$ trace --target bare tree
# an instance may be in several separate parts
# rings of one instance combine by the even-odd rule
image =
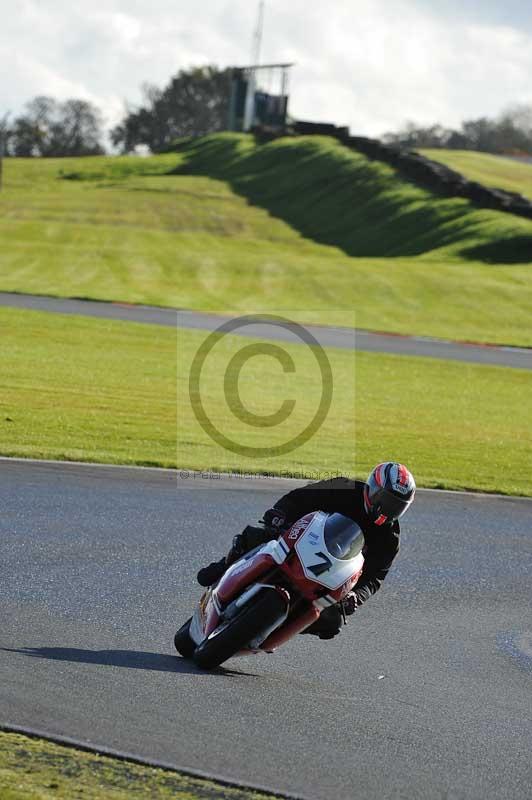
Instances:
[[[516,128],[532,136],[532,105],[518,104],[507,108],[501,116],[504,119],[510,120],[514,126]]]
[[[104,151],[101,145],[102,133],[102,122],[100,112],[90,103],[84,100],[73,99],[60,103],[49,97],[41,96],[35,98],[26,104],[25,113],[15,119],[11,135],[11,149],[14,156],[78,156],[99,154]]]
[[[102,131],[102,122],[100,112],[89,102],[78,99],[71,99],[61,104],[50,128],[50,134],[44,155],[66,156],[93,155],[102,153],[101,141]]]
[[[494,119],[486,117],[464,121],[459,130],[449,130],[437,124],[426,128],[409,122],[398,132],[384,134],[383,140],[388,143],[410,148],[440,147],[481,151],[494,153],[523,152],[532,152],[532,106],[521,105],[509,108]]]
[[[448,141],[454,132],[446,128],[439,124],[437,124],[427,127],[421,127],[412,122],[407,122],[403,128],[398,133],[385,133],[382,138],[385,143],[398,145],[409,148],[431,148],[446,147]]]

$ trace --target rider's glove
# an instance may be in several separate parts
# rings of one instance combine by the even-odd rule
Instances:
[[[358,602],[356,594],[353,592],[349,592],[349,594],[344,598],[342,602],[344,613],[349,616],[355,612],[357,608]]]
[[[263,518],[264,524],[269,527],[279,530],[283,529],[286,525],[286,516],[285,512],[280,509],[274,507],[269,509],[264,513]]]

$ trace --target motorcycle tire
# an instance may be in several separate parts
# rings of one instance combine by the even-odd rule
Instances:
[[[189,659],[193,657],[196,646],[195,642],[192,639],[189,634],[189,630],[192,618],[191,618],[186,621],[176,633],[174,639],[174,644],[177,651],[184,658]]]
[[[238,615],[221,625],[219,632],[215,632],[201,643],[195,650],[193,658],[197,666],[206,670],[214,669],[246,647],[249,642],[257,636],[266,628],[274,623],[286,609],[286,601],[275,589],[264,589],[247,604],[242,609]]]

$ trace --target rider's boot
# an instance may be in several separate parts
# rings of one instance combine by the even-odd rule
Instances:
[[[210,586],[217,582],[223,575],[227,567],[243,555],[249,547],[242,534],[238,534],[233,539],[231,547],[227,555],[203,568],[198,571],[197,580],[200,585],[204,587]]]
[[[224,573],[227,567],[226,557],[224,556],[219,561],[215,561],[200,570],[197,574],[197,580],[200,585],[204,587],[209,587],[218,581]]]
[[[197,580],[200,585],[204,587],[210,586],[217,582],[222,576],[227,568],[229,566],[250,550],[274,537],[270,531],[261,526],[247,526],[242,533],[234,536],[231,547],[227,555],[203,568],[198,571]]]
[[[340,633],[343,621],[343,617],[339,608],[336,604],[323,610],[319,618],[301,633],[308,634],[317,636],[321,639],[329,639],[333,638]]]

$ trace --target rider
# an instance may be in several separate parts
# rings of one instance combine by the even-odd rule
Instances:
[[[208,586],[218,581],[228,566],[254,547],[274,538],[304,515],[314,511],[337,512],[355,521],[363,531],[365,539],[363,570],[354,590],[341,603],[324,610],[317,621],[304,631],[326,639],[333,638],[341,629],[343,614],[351,614],[379,589],[399,549],[399,519],[407,510],[413,501],[416,487],[413,476],[405,466],[396,462],[384,462],[376,466],[370,473],[366,482],[341,477],[312,483],[287,493],[263,514],[264,529],[249,527],[235,537],[228,555],[200,570],[197,579],[201,586]]]

